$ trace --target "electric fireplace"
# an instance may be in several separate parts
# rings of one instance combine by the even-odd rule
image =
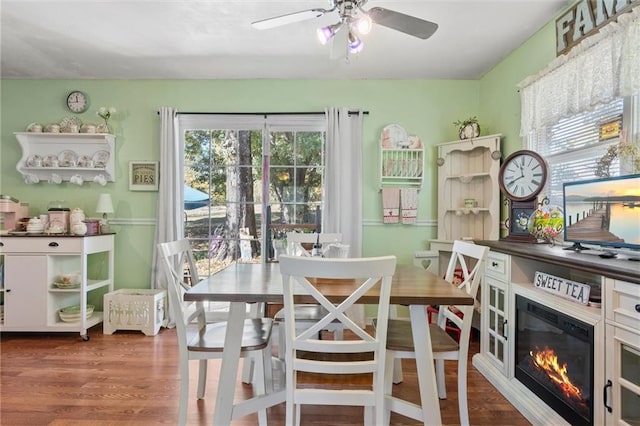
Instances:
[[[520,295],[516,295],[515,354],[515,377],[523,384],[572,425],[593,425],[594,383],[593,373],[594,369],[594,331],[593,326]]]

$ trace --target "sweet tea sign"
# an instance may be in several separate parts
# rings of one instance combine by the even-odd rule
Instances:
[[[541,272],[537,271],[534,278],[534,286],[542,290],[550,293],[582,304],[587,305],[589,301],[589,296],[591,287],[589,285],[565,279]]]

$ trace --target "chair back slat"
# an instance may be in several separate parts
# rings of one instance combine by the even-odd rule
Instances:
[[[450,282],[457,287],[464,290],[475,299],[483,276],[487,256],[489,252],[489,248],[484,246],[478,245],[468,242],[456,240],[454,243],[451,256],[444,279]],[[462,312],[462,318],[456,314],[456,312],[448,307],[439,310],[438,324],[443,327],[447,320],[453,322],[459,329],[464,330],[467,328],[466,323],[471,324],[474,309],[474,305],[453,305],[457,311]],[[459,277],[461,273],[461,280]]]

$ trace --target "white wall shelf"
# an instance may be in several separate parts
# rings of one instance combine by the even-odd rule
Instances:
[[[115,182],[115,135],[102,133],[93,134],[85,133],[54,133],[14,132],[22,150],[22,156],[15,167],[23,176],[26,183],[38,183],[42,182],[57,183],[68,181],[81,185],[88,182],[104,185],[108,182]]]

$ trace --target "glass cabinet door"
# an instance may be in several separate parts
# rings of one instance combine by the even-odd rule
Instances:
[[[506,376],[508,371],[507,348],[507,338],[506,334],[507,324],[507,305],[505,285],[499,281],[487,277],[484,284],[486,293],[483,299],[487,304],[486,315],[487,313],[485,339],[485,353],[502,371]]]
[[[619,347],[620,361],[620,376],[619,380],[620,402],[620,419],[627,424],[632,425],[640,425],[640,349],[621,343]],[[640,342],[640,336],[638,336],[636,342]]]
[[[612,386],[610,399],[605,391],[605,403],[607,411],[613,416],[612,424],[636,426],[640,425],[640,335],[623,328],[607,325],[607,335],[608,345],[612,343],[612,359],[608,362],[610,370],[608,386]]]

